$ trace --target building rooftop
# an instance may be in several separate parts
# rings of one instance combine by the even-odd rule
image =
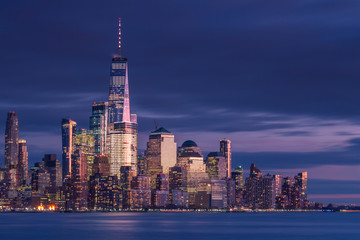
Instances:
[[[208,155],[208,157],[222,156],[223,156],[221,152],[210,152]]]
[[[166,134],[173,134],[171,132],[162,127],[161,127],[156,130],[152,132],[151,131],[151,135]]]
[[[184,147],[182,148],[187,147],[198,147],[196,143],[195,142],[191,140],[188,140],[184,142],[181,147]]]

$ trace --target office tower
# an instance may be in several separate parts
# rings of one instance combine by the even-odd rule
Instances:
[[[77,129],[76,132],[75,143],[76,149],[80,149],[82,154],[86,156],[87,162],[87,173],[88,179],[92,174],[92,169],[95,156],[94,155],[95,139],[92,130],[82,129]]]
[[[62,186],[62,169],[60,165],[60,161],[58,160],[57,159],[57,155],[55,154],[45,154],[43,159],[43,163],[42,164],[47,173],[49,173],[50,177],[50,187],[53,188],[57,188]]]
[[[177,166],[179,166],[183,168],[189,172],[199,172],[206,173],[206,166],[203,160],[203,156],[201,150],[194,141],[188,140],[183,143],[181,147],[179,147],[178,152]]]
[[[170,132],[162,127],[150,133],[149,139],[145,153],[146,164],[148,172],[156,171],[161,172],[168,176],[169,172],[169,168],[175,166],[176,162],[177,146],[176,142],[174,140],[174,135]]]
[[[137,124],[133,123],[125,122],[120,123],[115,123],[110,126],[109,135],[109,141],[110,147],[109,145],[110,165],[110,171],[111,175],[120,177],[119,172],[120,174],[120,166],[130,166],[132,171],[136,174],[137,170]]]
[[[121,57],[121,19],[119,19],[119,55],[112,58],[109,89],[108,114],[108,119],[106,147],[106,152],[109,156],[110,164],[110,171],[112,175],[120,177],[120,166],[131,166],[133,172],[137,173],[137,118],[136,114],[130,114],[130,107],[129,86],[128,77],[128,65],[127,58]]]
[[[131,200],[130,196],[131,184],[132,181],[134,176],[135,176],[135,172],[133,171],[132,170],[131,166],[121,166],[120,169],[119,188],[122,192],[122,203],[123,207],[128,208],[129,208],[131,204],[130,200]]]
[[[111,72],[110,77],[109,100],[109,123],[126,122],[131,122],[130,109],[129,91],[128,80],[128,65],[127,58],[121,57],[121,19],[119,19],[119,42],[118,48],[119,52],[119,56],[112,59]]]
[[[110,174],[110,167],[109,160],[107,155],[96,155],[94,160],[93,169],[93,175],[97,174],[100,175],[105,176],[109,176]]]
[[[95,173],[94,175],[90,177],[89,186],[89,209],[94,210],[100,210],[105,211],[114,210],[118,210],[122,208],[121,197],[121,193],[120,189],[118,185],[118,180],[116,176],[108,176]]]
[[[169,189],[172,190],[174,189],[179,190],[185,190],[186,188],[186,183],[187,179],[186,178],[187,174],[186,170],[180,167],[176,166],[170,168],[169,177]]]
[[[225,179],[227,175],[227,165],[225,157],[219,152],[210,152],[207,157],[205,161],[206,163],[206,171],[208,172],[210,179]]]
[[[8,187],[8,183],[6,178],[7,176],[7,169],[3,168],[0,168],[0,199],[6,199],[7,197]]]
[[[225,156],[226,160],[227,176],[225,177],[230,178],[231,176],[231,158],[232,160],[231,153],[231,141],[227,139],[221,139],[220,142],[220,152],[221,152],[223,156]]]
[[[63,179],[65,179],[70,178],[72,170],[72,155],[74,154],[75,148],[76,126],[76,122],[68,118],[64,119],[62,119],[61,128],[62,126],[62,167]]]
[[[15,188],[18,184],[17,174],[17,170],[19,154],[19,147],[18,143],[19,139],[19,131],[18,120],[16,112],[12,111],[11,111],[7,113],[7,118],[5,132],[5,167],[7,170],[7,178],[9,182],[11,190],[14,190]]]
[[[92,106],[92,115],[90,118],[90,130],[93,131],[94,139],[95,141],[94,146],[94,154],[97,155],[102,155],[107,153],[106,150],[106,145],[107,147],[106,141],[108,118],[108,102],[102,102],[98,103],[94,103]]]
[[[140,209],[149,208],[151,205],[151,198],[150,181],[150,177],[148,177],[144,175],[139,175],[135,177],[134,177],[131,183],[131,189],[129,192],[129,198],[130,208],[135,209]]]
[[[235,181],[231,178],[227,178],[225,179],[227,190],[227,206],[230,207],[238,206],[240,202],[239,199],[237,202],[237,197],[236,193],[237,193],[235,189]]]
[[[87,159],[86,155],[82,153],[81,149],[76,149],[73,155],[72,154],[71,178],[66,182],[66,186],[68,194],[67,203],[66,209],[76,211],[82,210],[86,210],[87,208],[88,191],[87,170]]]
[[[32,168],[31,166],[31,175],[32,173],[31,182],[31,186],[33,194],[44,194],[46,189],[46,188],[50,186],[50,174],[45,171],[41,162],[36,162]]]
[[[189,194],[189,206],[192,207],[209,208],[210,204],[210,199],[209,195],[211,191],[209,180],[209,175],[206,171],[206,166],[204,162],[203,157],[201,150],[194,141],[188,140],[183,143],[181,147],[178,148],[178,153],[177,166],[182,168],[186,173],[186,190]]]
[[[180,167],[176,166],[171,168],[170,167],[169,178],[169,202],[172,207],[181,208],[188,207],[188,201],[189,195],[187,191],[186,192],[187,186],[187,174],[186,170]]]
[[[196,188],[194,192],[192,192],[190,187],[189,194],[189,206],[190,208],[201,209],[210,209],[211,207],[211,180],[209,179],[204,179],[198,182],[197,183]]]
[[[232,173],[232,178],[235,182],[235,190],[237,191],[241,191],[243,188],[243,170],[242,166],[238,165]]]
[[[150,134],[148,143],[147,144],[147,148],[144,154],[146,163],[146,174],[151,177],[151,183],[153,190],[155,187],[155,179],[158,173],[164,173],[167,177],[169,174],[169,168],[175,166],[176,162],[177,149],[177,145],[174,139],[174,135],[167,130],[161,127],[154,131]]]
[[[169,180],[166,175],[162,173],[158,173],[156,179],[156,186],[155,190],[152,191],[152,206],[156,208],[162,208],[167,207],[168,204],[169,206]]]
[[[130,166],[122,166],[120,169],[120,184],[119,184],[121,189],[124,190],[130,190],[131,186],[131,182],[134,176],[134,172],[132,170]]]
[[[22,139],[20,139],[19,142],[19,156],[17,169],[18,175],[18,184],[21,185],[26,185],[26,183],[28,176],[28,156],[26,140]]]
[[[165,190],[165,191],[169,190],[169,181],[168,177],[164,174],[163,173],[159,173],[158,175],[157,173],[156,182],[156,190]]]
[[[228,200],[227,197],[228,197],[227,190],[227,185],[225,180],[212,179],[211,182],[211,203],[210,207],[214,209],[222,209],[227,208],[228,204]]]
[[[140,174],[145,174],[146,172],[146,165],[145,158],[143,154],[139,155],[138,154],[137,161],[137,173]]]

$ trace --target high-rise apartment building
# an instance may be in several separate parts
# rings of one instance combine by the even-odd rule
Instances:
[[[264,176],[258,168],[257,169],[253,163],[250,169],[250,175],[245,181],[245,205],[250,208],[254,208],[269,209],[275,207],[274,181],[274,177],[271,175],[266,175]]]
[[[68,118],[64,119],[62,119],[61,128],[62,126],[62,165],[63,179],[69,178],[71,176],[72,168],[72,155],[74,154],[75,150],[76,124],[77,126],[76,122]]]
[[[224,157],[225,155],[226,161],[227,174],[226,176],[227,178],[231,178],[231,162],[232,158],[231,153],[231,141],[227,139],[221,139],[220,142],[220,152],[221,152]]]

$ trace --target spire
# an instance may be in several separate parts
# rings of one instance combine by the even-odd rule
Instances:
[[[118,43],[119,57],[121,57],[121,18],[119,18],[119,24],[118,39]]]
[[[130,107],[129,92],[128,73],[128,68],[126,67],[125,79],[124,94],[124,102],[123,109],[122,122],[131,122]],[[121,57],[121,18],[119,18],[119,41],[118,45],[119,51],[119,57]]]

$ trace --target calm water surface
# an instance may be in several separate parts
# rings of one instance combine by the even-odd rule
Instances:
[[[360,213],[317,213],[312,213],[4,213],[0,214],[0,240],[36,239],[59,240],[77,240],[84,239],[88,240],[125,239],[203,239],[248,239],[255,240],[260,239],[275,240],[311,239],[309,240],[332,239],[346,240],[351,239],[360,240]]]

